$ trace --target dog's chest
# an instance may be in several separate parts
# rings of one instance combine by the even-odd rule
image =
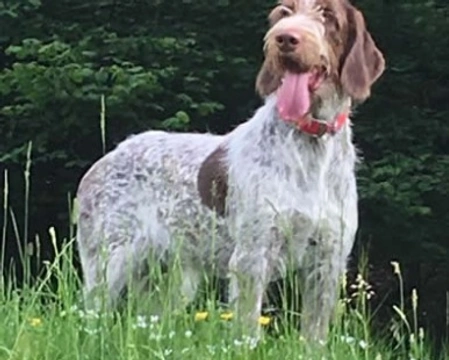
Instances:
[[[354,172],[355,155],[352,144],[345,144],[346,148],[333,138],[325,142],[308,138],[298,139],[288,135],[282,139],[268,139],[266,146],[253,147],[252,151],[242,152],[240,158],[247,162],[231,170],[231,182],[236,185],[230,193],[231,222],[237,237],[245,233],[257,234],[263,236],[262,232],[267,231],[264,227],[270,227],[277,230],[280,246],[291,238],[305,246],[308,242],[325,241],[339,236],[341,224],[350,224],[354,215],[350,212],[356,212],[356,194]],[[258,228],[251,226],[251,219],[261,219],[255,223],[263,224]],[[297,245],[297,251],[303,251]],[[345,152],[350,154],[345,157]]]

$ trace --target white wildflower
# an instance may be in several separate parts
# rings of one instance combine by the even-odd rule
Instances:
[[[174,351],[171,349],[165,349],[163,353],[164,356],[168,356]]]
[[[84,330],[83,331],[90,335],[94,335],[99,333],[99,329],[97,328],[92,328],[86,327],[82,329]]]
[[[360,340],[359,343],[360,349],[361,347],[364,351],[368,346],[368,345],[366,341],[362,340]]]
[[[243,343],[243,342],[237,339],[236,338],[233,342],[236,347],[240,347]]]
[[[206,347],[208,351],[211,355],[215,355],[215,346],[210,345],[206,345]]]
[[[350,336],[341,336],[341,341],[347,344],[353,344],[355,342],[355,338]]]
[[[259,341],[259,339],[255,337],[251,337],[245,336],[243,339],[246,345],[252,350],[256,348]]]
[[[161,334],[151,333],[149,337],[150,340],[156,340],[154,341],[159,342],[162,338]]]
[[[136,321],[136,323],[131,326],[135,329],[138,328],[147,328],[148,326],[147,320],[145,316],[139,315],[138,314]]]

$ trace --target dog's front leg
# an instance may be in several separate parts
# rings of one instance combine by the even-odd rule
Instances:
[[[260,338],[260,329],[258,321],[260,317],[264,293],[271,274],[271,266],[268,254],[268,248],[260,247],[251,247],[237,246],[230,260],[229,267],[230,274],[229,295],[230,302],[236,313],[236,319],[244,333],[253,337]]]
[[[312,242],[305,257],[300,277],[302,301],[301,322],[301,330],[303,337],[313,342],[322,341],[326,341],[330,325],[335,309],[338,298],[339,283],[344,273],[346,263],[347,251],[342,251],[338,241],[331,244],[325,244],[319,242]]]

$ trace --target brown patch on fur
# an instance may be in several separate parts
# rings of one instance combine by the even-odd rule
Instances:
[[[228,175],[226,166],[224,163],[224,159],[227,151],[222,147],[218,147],[215,151],[210,154],[204,161],[201,166],[198,175],[198,189],[202,203],[206,206],[217,212],[219,215],[224,216],[226,209],[226,199],[228,188]]]
[[[363,16],[360,11],[351,6],[347,9],[348,35],[348,41],[347,54],[342,65],[341,73],[340,77],[342,86],[346,93],[356,100],[362,101],[369,97],[372,84],[378,79],[383,72],[385,67],[385,61],[382,54],[375,44],[371,36],[367,30]]]

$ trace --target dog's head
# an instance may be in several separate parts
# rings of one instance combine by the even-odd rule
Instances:
[[[262,97],[277,91],[277,108],[282,119],[295,121],[308,115],[325,120],[333,119],[344,107],[350,107],[351,100],[362,103],[369,95],[371,87],[383,72],[385,64],[383,57],[366,28],[362,14],[346,0],[281,0],[269,15],[270,27],[264,39],[265,60],[257,78],[256,89]]]

